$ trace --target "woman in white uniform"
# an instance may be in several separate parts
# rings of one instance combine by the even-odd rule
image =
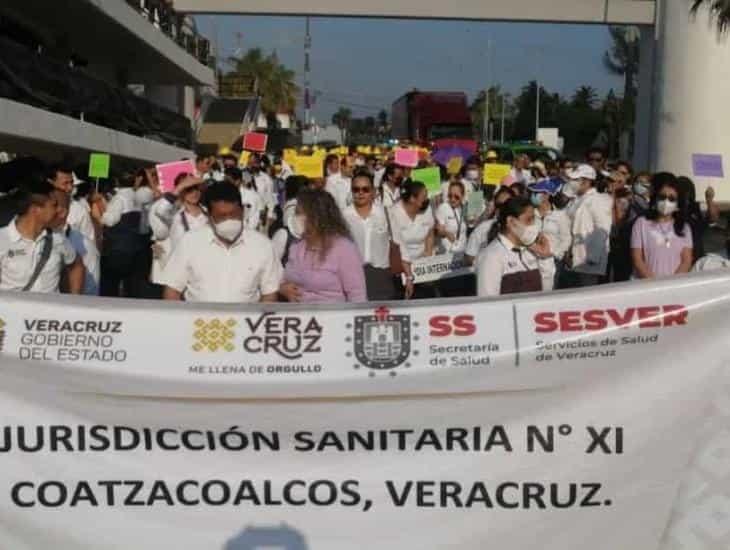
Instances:
[[[425,185],[420,182],[409,181],[400,186],[400,199],[393,207],[388,210],[388,218],[393,242],[399,246],[404,269],[405,283],[405,299],[435,298],[435,286],[429,283],[415,285],[411,268],[412,262],[420,258],[432,256],[434,251],[434,229],[435,223],[433,213],[429,206],[428,194]]]
[[[437,234],[440,238],[439,243],[439,253],[445,254],[450,253],[463,253],[466,247],[467,239],[467,228],[464,217],[464,198],[465,194],[463,182],[455,181],[449,184],[447,197],[447,201],[440,204],[436,210],[435,216],[437,224],[436,229]]]
[[[571,220],[565,211],[555,208],[552,202],[560,187],[560,182],[552,180],[543,180],[529,186],[531,203],[535,208],[536,223],[550,245],[551,255],[543,258],[539,258],[539,267],[541,272],[544,291],[553,291],[558,272],[564,258],[572,243]]]
[[[543,255],[549,255],[549,245],[541,238],[539,228],[535,223],[535,211],[529,200],[521,197],[511,199],[500,209],[498,219],[491,232],[490,244],[480,254],[476,262],[478,294],[481,297],[490,297],[516,293],[542,291],[542,278],[538,263],[538,258],[533,250]]]

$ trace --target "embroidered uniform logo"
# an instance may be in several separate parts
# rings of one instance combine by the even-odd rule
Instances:
[[[215,352],[219,351],[232,352],[235,348],[234,342],[236,321],[232,319],[223,320],[219,319],[215,319],[208,321],[201,319],[196,319],[194,323],[193,342],[192,349],[197,352]]]
[[[0,320],[0,352],[2,352],[4,348],[6,334],[5,327],[6,326],[5,322],[1,319]]]
[[[353,329],[353,337],[347,340],[353,342],[353,353],[348,353],[348,357],[354,355],[358,362],[355,366],[356,370],[363,366],[371,370],[370,377],[375,376],[377,371],[389,372],[390,376],[396,376],[395,368],[404,364],[407,369],[411,364],[406,362],[411,354],[411,340],[418,340],[418,335],[412,335],[412,328],[418,328],[418,323],[411,323],[409,315],[393,315],[387,307],[380,307],[375,310],[373,315],[355,317],[354,324],[348,324],[347,328]],[[419,352],[414,351],[414,356]]]

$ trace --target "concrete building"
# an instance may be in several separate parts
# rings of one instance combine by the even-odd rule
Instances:
[[[160,11],[141,9],[156,3],[136,0],[71,0],[64,2],[49,2],[45,0],[2,0],[0,11],[0,150],[21,154],[31,154],[51,159],[69,155],[82,160],[91,151],[108,152],[115,158],[152,162],[168,161],[191,156],[195,141],[190,121],[194,115],[194,91],[197,86],[215,86],[214,72],[207,64],[208,52],[206,42],[197,36],[184,17],[179,16],[160,3]],[[131,87],[144,92],[140,95],[132,92]]]

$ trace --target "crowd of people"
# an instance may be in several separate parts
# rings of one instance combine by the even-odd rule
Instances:
[[[198,156],[195,173],[178,175],[173,190],[161,192],[154,165],[118,175],[110,186],[82,180],[72,166],[57,165],[26,170],[0,199],[0,290],[231,303],[270,302],[324,303],[468,296],[490,297],[506,294],[592,286],[609,282],[657,278],[688,272],[703,253],[703,234],[721,216],[710,187],[700,207],[692,180],[667,173],[635,173],[628,162],[608,163],[601,149],[591,149],[580,163],[568,158],[539,162],[518,154],[509,173],[498,186],[483,184],[483,166],[497,161],[494,151],[464,159],[459,173],[450,174],[443,165],[441,193],[429,193],[425,184],[411,177],[411,169],[395,163],[393,156],[377,157],[352,150],[349,155],[328,154],[324,159],[324,178],[297,176],[280,156],[252,154],[244,166],[234,155]],[[420,283],[413,267],[426,257],[451,254],[474,267],[474,273]],[[419,167],[438,166],[429,158],[422,158]]]

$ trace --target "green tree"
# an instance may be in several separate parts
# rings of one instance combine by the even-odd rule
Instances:
[[[593,109],[598,101],[598,94],[594,87],[584,85],[579,87],[575,92],[571,100],[571,107],[579,109]]]
[[[228,59],[234,68],[226,75],[237,76],[243,76],[255,79],[257,83],[257,92],[260,98],[262,110],[271,124],[275,119],[277,114],[281,112],[291,114],[295,111],[299,89],[295,82],[295,72],[287,68],[279,62],[278,57],[275,52],[266,56],[260,48],[254,48],[247,51],[242,57]]]
[[[503,99],[504,99],[505,112],[511,114],[504,116],[508,120],[512,118],[511,105],[506,98],[506,94],[501,90],[500,86],[494,86],[489,88],[488,92],[489,102],[489,117],[492,128],[492,135],[499,137],[500,131],[499,125],[502,117]],[[485,136],[484,127],[485,106],[486,106],[485,98],[487,94],[483,89],[477,96],[470,107],[472,125],[480,141]]]
[[[351,110],[343,107],[340,107],[338,111],[332,116],[332,123],[336,125],[340,130],[343,144],[347,143],[347,138],[350,122],[352,118],[352,114]]]
[[[610,72],[624,77],[624,88],[623,99],[620,103],[622,108],[621,113],[623,131],[632,132],[634,126],[636,102],[636,98],[638,87],[639,56],[640,48],[639,42],[640,32],[637,27],[615,27],[608,27],[612,40],[612,46],[604,55],[604,65]]]
[[[721,32],[726,32],[730,24],[730,0],[692,0],[692,13],[696,14],[699,9],[704,6],[708,6],[712,15],[716,18],[718,26]]]

